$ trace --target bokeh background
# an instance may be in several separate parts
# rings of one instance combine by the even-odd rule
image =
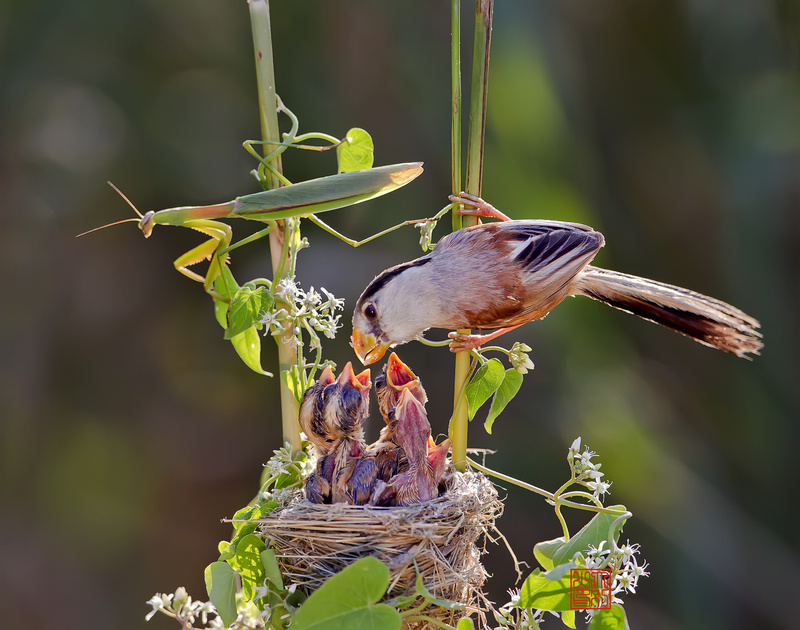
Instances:
[[[616,501],[634,512],[622,535],[640,543],[652,574],[626,602],[632,628],[797,628],[798,541],[798,277],[800,273],[800,3],[796,0],[501,0],[496,7],[491,68],[484,196],[512,217],[574,220],[589,223],[607,236],[598,264],[693,288],[731,302],[762,321],[766,348],[753,362],[725,355],[586,299],[569,300],[543,321],[523,327],[515,336],[531,345],[536,368],[488,437],[477,418],[471,427],[471,444],[497,450],[486,463],[542,487],[554,489],[566,478],[565,450],[577,435],[599,455]],[[167,617],[144,623],[149,596],[182,586],[204,599],[202,573],[230,528],[219,522],[254,496],[262,464],[280,444],[276,381],[249,372],[224,340],[202,288],[174,271],[170,261],[200,241],[191,231],[159,226],[147,242],[131,223],[75,240],[77,233],[132,214],[104,181],[112,180],[143,210],[216,202],[257,190],[241,141],[260,135],[246,2],[167,0],[36,2],[5,0],[0,8],[0,192],[2,196],[0,362],[0,616],[3,628],[177,628]],[[425,175],[396,194],[327,216],[334,226],[359,239],[402,220],[429,216],[445,204],[449,185],[449,4],[440,2],[272,1],[278,93],[301,120],[301,130],[341,134],[358,125],[374,135],[377,164],[424,160]],[[419,255],[417,231],[407,229],[355,250],[310,226],[305,231],[313,246],[301,253],[299,274],[305,286],[324,287],[346,300],[345,322],[361,289],[381,269]],[[533,565],[531,544],[560,534],[551,510],[537,497],[509,487],[501,528],[521,558]],[[452,392],[452,357],[445,351],[409,344],[400,354],[424,379],[434,431],[445,432]],[[501,545],[489,545],[490,595],[501,604],[515,581],[510,556]],[[289,178],[299,180],[334,172],[333,156],[293,152],[283,161]],[[269,275],[266,243],[235,252],[237,278]],[[341,365],[351,359],[347,323],[326,354]],[[473,5],[463,8],[466,94]]]

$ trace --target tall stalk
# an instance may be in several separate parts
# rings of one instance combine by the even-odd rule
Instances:
[[[494,0],[477,0],[475,22],[468,136],[465,192],[478,196],[481,194],[486,112],[486,102],[488,91],[488,75]],[[452,444],[452,458],[456,469],[463,471],[466,466],[466,456],[468,425],[468,408],[465,398],[465,385],[469,376],[470,352],[456,353],[454,384],[454,414],[449,433]],[[453,230],[478,224],[480,219],[470,216],[461,216],[453,212]],[[453,0],[453,20],[455,33],[456,17],[458,0]],[[460,126],[459,122],[458,157],[458,169],[460,173]],[[453,60],[453,71],[460,70],[459,63]],[[453,107],[454,116],[460,113],[460,107]],[[463,329],[458,333],[469,334],[471,330]],[[457,93],[460,101],[460,79]],[[454,78],[454,101],[456,87]],[[461,190],[453,189],[456,195]],[[454,155],[456,143],[453,139]],[[457,125],[453,122],[454,132]],[[454,57],[456,47],[454,42]]]
[[[253,35],[262,136],[263,141],[269,143],[280,142],[274,69],[269,5],[268,0],[249,0],[249,6]],[[281,220],[269,236],[274,286],[284,277],[291,277],[290,247],[299,241],[299,219],[290,219],[285,221]],[[279,379],[283,441],[289,443],[293,453],[301,450],[301,444],[298,421],[298,404],[294,395],[283,380]],[[297,350],[288,340],[293,336],[289,326],[284,336],[276,336],[280,374],[297,364]],[[271,189],[282,185],[276,176],[267,171],[267,187]],[[271,164],[277,171],[282,172],[281,156],[277,155]]]

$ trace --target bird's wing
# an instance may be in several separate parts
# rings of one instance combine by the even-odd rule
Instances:
[[[507,255],[521,271],[529,277],[526,282],[536,281],[531,276],[542,278],[550,278],[561,275],[565,271],[570,275],[569,279],[589,262],[603,245],[604,240],[601,234],[579,224],[552,222],[507,222],[502,226],[509,226],[501,232],[505,238]]]
[[[601,234],[584,225],[552,221],[510,221],[485,224],[453,233],[448,249],[482,262],[464,272],[464,286],[493,286],[486,301],[480,303],[481,309],[476,311],[469,302],[464,302],[462,311],[468,312],[468,321],[473,328],[490,329],[516,325],[542,317],[570,292],[569,283],[594,257],[605,242]]]

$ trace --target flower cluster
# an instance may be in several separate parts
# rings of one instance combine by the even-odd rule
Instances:
[[[432,240],[432,235],[438,221],[434,220],[428,220],[413,224],[415,228],[420,230],[420,246],[423,251],[429,251],[433,249]]]
[[[499,625],[497,630],[531,630],[538,629],[543,621],[544,613],[549,613],[555,617],[558,617],[558,613],[551,611],[529,608],[519,607],[520,593],[520,589],[508,589],[510,601],[499,608],[492,611],[494,615],[495,620]]]
[[[575,481],[585,486],[591,490],[593,500],[599,503],[604,495],[609,492],[611,482],[601,481],[604,474],[599,470],[602,464],[598,462],[597,463],[590,461],[597,455],[586,447],[583,452],[580,451],[581,445],[581,439],[579,436],[573,443],[570,448],[568,457],[571,470]]]
[[[260,490],[261,499],[265,502],[273,502],[281,506],[286,505],[297,496],[298,489],[302,486],[302,482],[314,469],[314,460],[303,450],[293,455],[291,450],[291,446],[287,443],[280,449],[274,451],[274,455],[264,466],[264,471],[262,475],[262,486]]]
[[[613,550],[606,548],[607,541],[601,541],[597,547],[590,546],[588,552],[584,554],[584,560],[587,568],[603,568],[611,571],[612,581],[611,585],[612,603],[623,604],[623,600],[618,596],[627,593],[635,594],[639,578],[650,576],[647,571],[648,563],[644,562],[640,565],[637,556],[639,552],[639,543],[631,544],[630,541],[619,547],[615,544]],[[590,619],[594,611],[588,609],[587,614]]]
[[[329,339],[334,338],[337,330],[341,327],[339,322],[341,315],[336,312],[343,310],[344,300],[337,298],[323,287],[320,288],[325,297],[312,287],[307,291],[303,291],[292,278],[282,278],[274,289],[275,301],[272,308],[264,314],[260,321],[265,327],[265,332],[277,336],[284,336],[283,341],[297,347],[303,346],[302,335],[304,329],[310,337],[310,350],[317,350],[320,346],[319,332]]]
[[[200,628],[212,630],[227,630],[226,627],[212,603],[192,599],[187,593],[184,587],[179,587],[174,594],[158,593],[147,602],[153,609],[145,616],[148,621],[158,612],[174,618],[180,623],[183,630],[199,630]],[[227,627],[228,630],[259,630],[267,627],[266,615],[259,610],[252,602],[242,602],[237,608],[240,614],[236,621]],[[199,620],[201,625],[195,625]]]
[[[198,618],[204,627],[222,630],[224,626],[213,605],[209,602],[192,600],[184,587],[179,587],[174,594],[158,593],[146,602],[153,608],[146,616],[146,620],[150,620],[156,613],[161,612],[179,621],[184,628],[193,628]]]

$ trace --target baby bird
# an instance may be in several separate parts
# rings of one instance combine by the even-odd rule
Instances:
[[[387,482],[396,474],[408,469],[408,461],[403,450],[397,443],[395,437],[396,417],[391,412],[396,406],[404,390],[408,389],[423,406],[427,401],[427,395],[418,377],[398,357],[395,353],[391,353],[382,373],[375,380],[375,387],[380,412],[386,424],[381,430],[379,438],[370,448],[369,453],[375,457],[377,472],[377,478]],[[429,446],[435,445],[431,438]]]
[[[324,400],[323,394],[326,387],[337,381],[329,364],[323,371],[318,380],[306,390],[299,411],[299,421],[301,428],[313,445],[316,455],[320,457],[328,453],[334,440],[328,434],[323,412]]]
[[[360,456],[349,459],[343,468],[337,471],[339,478],[336,483],[337,491],[335,502],[343,501],[353,505],[363,505],[367,504],[373,492],[377,477],[376,456],[366,453]]]
[[[453,351],[473,348],[515,327],[544,317],[567,296],[583,295],[677,331],[705,345],[746,357],[747,353],[757,354],[762,345],[758,331],[759,322],[731,305],[693,291],[626,274],[594,267],[589,264],[604,244],[604,236],[585,225],[555,221],[511,220],[481,199],[464,194],[450,199],[465,206],[461,213],[500,218],[503,222],[488,223],[462,229],[443,237],[430,254],[383,271],[366,288],[355,305],[351,345],[365,366],[380,359],[388,348],[412,340],[429,328],[496,330],[487,336],[454,336]]]
[[[344,367],[336,382],[328,384],[323,390],[322,418],[324,429],[328,437],[334,440],[348,439],[363,442],[364,437],[363,428],[363,423],[367,417],[369,404],[369,394],[371,385],[369,369],[365,370],[356,375],[353,370],[352,365],[349,361]]]
[[[408,471],[397,474],[387,483],[378,481],[369,502],[373,505],[389,505],[406,506],[430,500],[438,497],[438,485],[445,468],[446,456],[450,443],[448,438],[429,452],[429,444],[431,429],[422,404],[414,396],[409,389],[403,389],[399,403],[392,412],[396,419],[395,438],[406,454],[409,466]]]
[[[412,393],[423,406],[427,403],[427,395],[419,379],[408,366],[401,361],[396,353],[391,353],[382,373],[375,380],[375,389],[378,400],[380,413],[388,425],[388,412],[396,406],[404,389],[410,389]],[[383,428],[379,441],[386,441],[388,426]]]
[[[333,373],[326,368],[317,383],[306,391],[300,411],[300,422],[309,439],[314,445],[319,457],[315,471],[306,480],[305,491],[308,499],[316,503],[328,503],[346,500],[345,486],[350,475],[350,469],[366,449],[362,424],[367,416],[371,381],[368,369],[356,375],[348,361],[337,380],[333,378]]]
[[[359,458],[367,450],[364,438],[363,424],[367,417],[369,404],[369,395],[371,384],[368,369],[357,375],[353,372],[352,366],[349,361],[345,366],[336,383],[328,385],[323,392],[324,402],[322,415],[329,434],[335,441],[331,448],[331,453],[334,457],[331,488],[331,499],[332,503],[348,501],[348,486]]]

